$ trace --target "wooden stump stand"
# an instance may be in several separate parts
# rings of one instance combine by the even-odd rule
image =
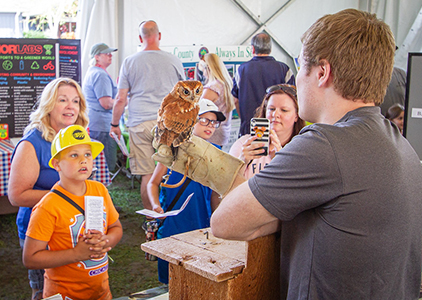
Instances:
[[[212,235],[210,228],[193,231],[146,243],[141,245],[142,250],[169,262],[169,299],[251,299],[279,299],[280,295],[279,279],[280,257],[280,239],[279,234],[273,234],[247,242],[226,240],[217,238]]]

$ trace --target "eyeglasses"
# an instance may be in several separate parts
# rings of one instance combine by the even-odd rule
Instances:
[[[217,120],[212,120],[202,117],[201,116],[198,120],[199,123],[204,126],[208,126],[211,122],[212,127],[216,128],[220,127],[220,124],[221,122]]]
[[[266,90],[266,93],[269,94],[274,92],[278,90],[282,90],[284,92],[289,94],[293,94],[296,98],[296,87],[292,85],[284,84],[279,84],[268,87]]]

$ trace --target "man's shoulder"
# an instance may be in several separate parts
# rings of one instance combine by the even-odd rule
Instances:
[[[179,58],[176,56],[168,52],[161,50],[149,50],[147,51],[140,51],[125,58],[124,63],[125,64],[133,64],[139,62],[143,62],[147,63],[154,62],[158,62],[163,63],[161,62],[165,61],[182,64]]]
[[[301,130],[300,134],[304,134],[318,136],[328,140],[332,143],[336,140],[342,143],[346,140],[350,141],[352,136],[361,136],[367,134],[375,134],[374,130],[368,132],[365,128],[377,126],[382,130],[382,125],[379,120],[380,116],[378,107],[360,107],[362,108],[355,109],[348,112],[339,120],[333,124],[316,123],[306,126]]]
[[[173,58],[178,59],[175,55],[169,52],[162,50],[142,50],[126,57],[126,59],[136,59],[141,57],[160,56],[169,57]]]
[[[278,66],[278,65],[283,67],[289,69],[288,65],[282,62],[275,59],[274,57],[270,56],[255,56],[250,60],[241,64],[238,70],[242,69],[255,68],[266,68],[269,66]]]

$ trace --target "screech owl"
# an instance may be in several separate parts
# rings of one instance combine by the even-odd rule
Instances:
[[[155,132],[155,138],[158,143],[170,146],[177,147],[185,141],[189,140],[192,134],[193,128],[196,122],[198,116],[199,108],[198,102],[202,93],[203,89],[201,82],[197,81],[189,80],[187,81],[180,81],[176,84],[171,92],[164,98],[158,111],[157,125],[157,129]]]

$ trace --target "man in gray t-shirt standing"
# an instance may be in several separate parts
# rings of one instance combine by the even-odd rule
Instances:
[[[129,113],[127,124],[129,133],[130,151],[129,158],[131,174],[142,176],[140,191],[144,208],[151,209],[146,187],[155,167],[155,162],[151,157],[154,153],[152,142],[153,138],[151,131],[156,123],[158,110],[162,100],[172,89],[177,82],[185,79],[183,65],[177,57],[160,49],[159,45],[161,37],[157,24],[153,21],[146,21],[139,24],[139,37],[142,44],[141,51],[126,58],[121,67],[118,85],[118,94],[113,109],[113,114],[110,135],[112,131],[120,137],[121,133],[119,126],[119,121],[127,104]]]
[[[211,217],[211,229],[215,236],[230,239],[249,240],[281,230],[280,267],[280,299],[298,300],[309,299],[393,299],[397,300],[418,299],[421,279],[422,227],[422,205],[420,189],[422,185],[422,167],[418,155],[395,126],[383,117],[379,107],[391,77],[393,66],[395,42],[390,28],[373,14],[353,9],[346,9],[335,14],[323,16],[309,28],[302,37],[303,46],[299,57],[300,69],[296,78],[300,118],[315,124],[307,126],[285,146],[263,170],[248,181],[241,183],[224,198]]]

